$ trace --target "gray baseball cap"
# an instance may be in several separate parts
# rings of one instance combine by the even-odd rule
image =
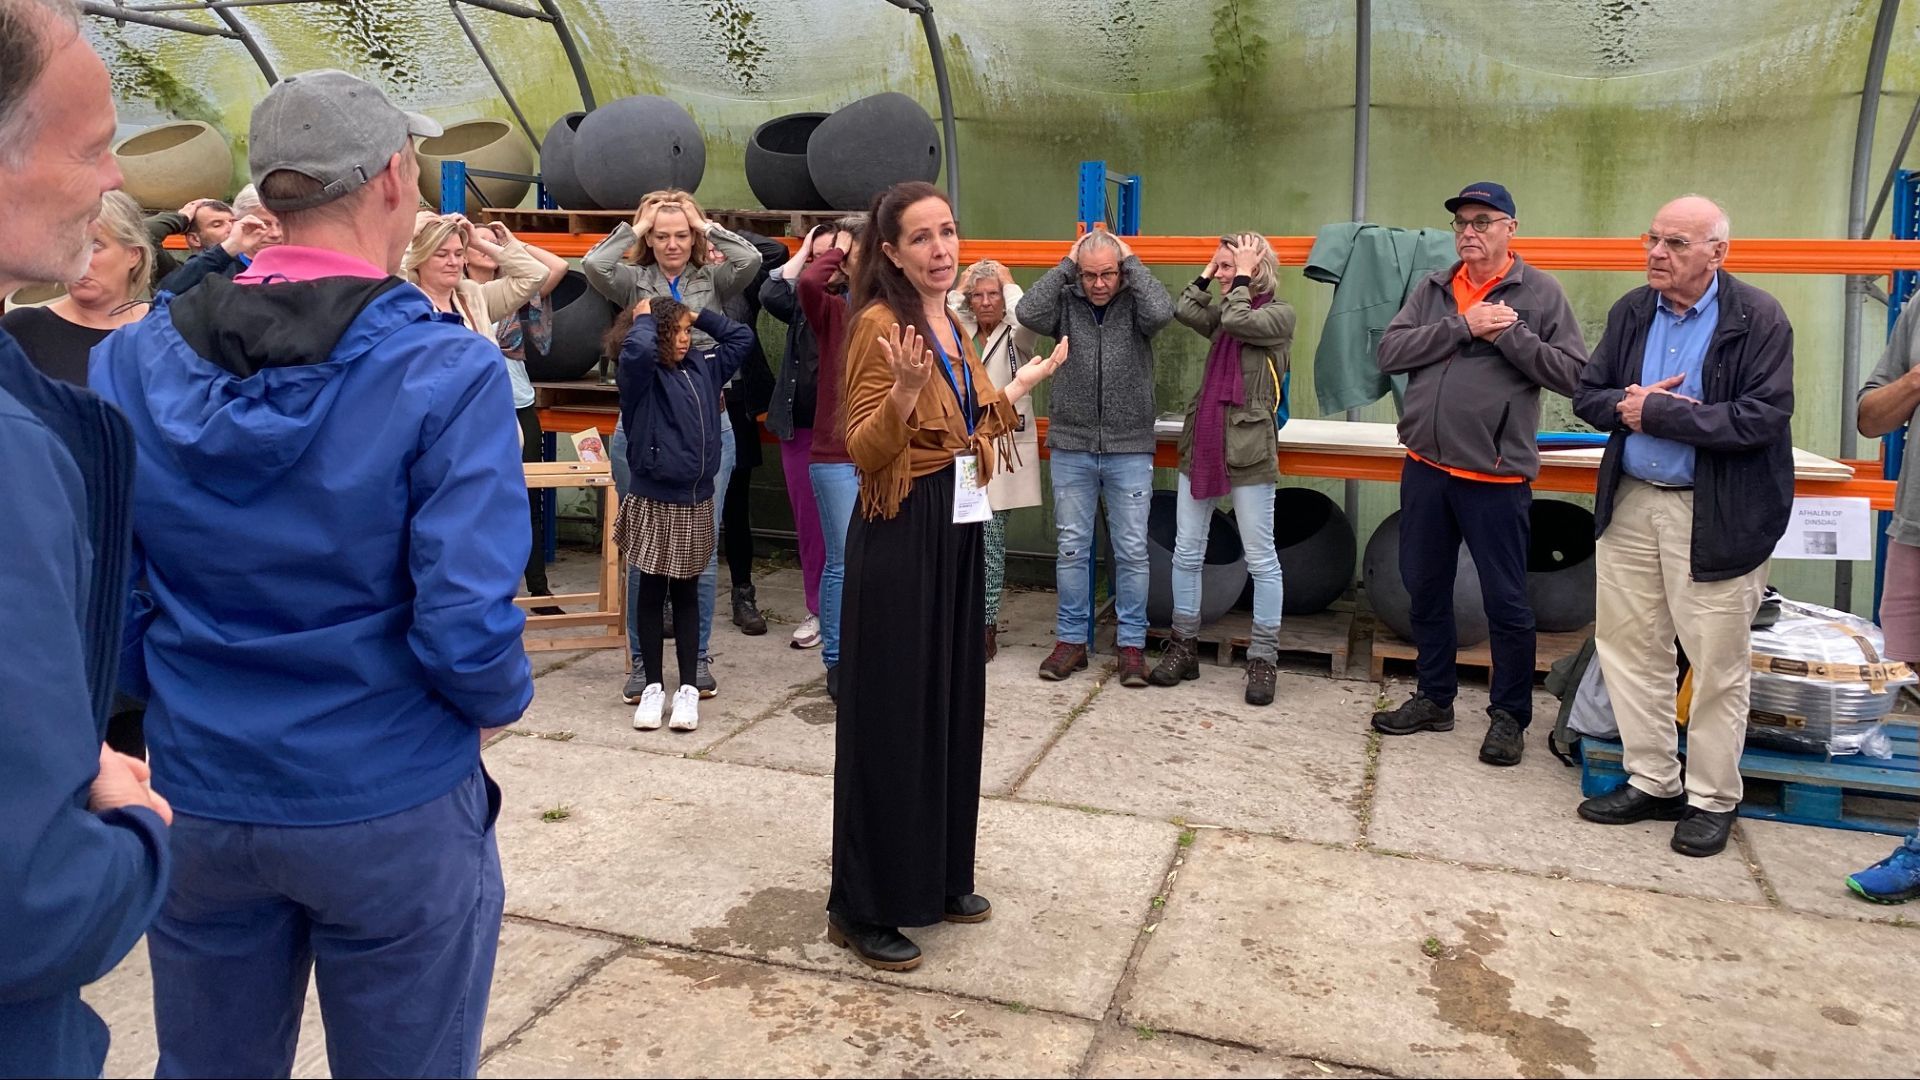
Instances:
[[[274,212],[303,210],[328,203],[357,190],[385,169],[391,156],[404,148],[411,136],[432,137],[443,134],[441,125],[425,116],[395,108],[378,87],[340,70],[324,69],[289,76],[274,85],[252,112],[249,140],[249,170],[256,185],[273,172],[287,169],[323,184],[321,191],[299,199],[273,199],[262,194],[262,204]]]

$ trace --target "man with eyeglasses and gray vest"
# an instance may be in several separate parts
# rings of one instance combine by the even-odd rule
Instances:
[[[1576,319],[1559,283],[1509,250],[1517,229],[1516,204],[1506,188],[1494,182],[1477,182],[1446,201],[1461,261],[1420,281],[1382,335],[1377,360],[1383,373],[1408,377],[1398,438],[1408,448],[1401,479],[1399,570],[1411,599],[1410,614],[1417,652],[1418,688],[1405,704],[1373,716],[1373,729],[1392,736],[1453,729],[1457,679],[1453,594],[1460,546],[1463,540],[1478,573],[1491,633],[1490,723],[1478,756],[1490,766],[1518,765],[1531,712],[1536,628],[1526,589],[1531,484],[1540,467],[1536,441],[1542,387],[1571,396],[1588,355]]]

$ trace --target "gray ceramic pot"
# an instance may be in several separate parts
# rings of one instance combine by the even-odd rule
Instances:
[[[1403,640],[1413,641],[1410,607],[1411,599],[1400,574],[1398,562],[1401,513],[1395,512],[1384,520],[1370,539],[1363,557],[1363,577],[1368,601],[1375,616]],[[1490,633],[1481,593],[1481,584],[1471,558],[1463,542],[1458,553],[1458,565],[1453,592],[1453,605],[1458,646],[1464,648],[1486,641]]]
[[[817,191],[832,208],[849,211],[866,210],[876,196],[895,184],[917,180],[931,182],[938,178],[941,162],[939,135],[935,123],[917,101],[903,94],[889,92],[860,99],[832,114],[818,126],[807,143],[808,170]]]
[[[573,161],[575,173],[586,194],[605,209],[633,209],[650,192],[671,187],[694,193],[703,179],[706,153],[703,135],[684,106],[663,97],[640,95],[620,99],[591,111],[577,127]]]
[[[576,111],[564,116],[553,124],[543,140],[540,153],[540,166],[543,184],[550,198],[561,208],[573,210],[595,210],[600,208],[580,183],[574,165],[577,130],[587,113]]]
[[[1306,615],[1323,611],[1342,596],[1352,583],[1357,560],[1355,531],[1341,506],[1314,488],[1290,487],[1276,490],[1273,513],[1275,543],[1283,574],[1283,615]],[[1237,607],[1250,611],[1253,604],[1253,584],[1251,580]]]
[[[1553,499],[1536,499],[1531,503],[1527,585],[1528,596],[1539,631],[1562,632],[1582,630],[1595,620],[1596,596],[1594,514],[1577,504]]]
[[[554,312],[553,333],[549,348],[543,352],[530,347],[525,351],[529,377],[536,381],[566,381],[584,378],[602,357],[602,340],[615,319],[615,306],[588,286],[586,279],[579,271],[570,271],[551,296]]]
[[[1246,563],[1237,525],[1228,514],[1215,510],[1211,513],[1208,539],[1202,567],[1200,618],[1203,626],[1212,623],[1230,611],[1248,583]],[[1152,497],[1148,527],[1149,590],[1147,600],[1147,616],[1150,626],[1170,627],[1173,612],[1172,561],[1177,535],[1177,494],[1172,490],[1156,490]]]

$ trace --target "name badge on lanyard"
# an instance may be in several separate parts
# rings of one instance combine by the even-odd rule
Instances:
[[[954,462],[954,486],[955,492],[952,522],[956,524],[984,523],[992,518],[992,510],[986,488],[982,485],[979,461],[973,453],[956,455]],[[952,360],[939,337],[935,338],[934,347],[941,360],[943,375],[959,404],[968,436],[972,437],[976,424],[973,384],[964,362],[964,347],[955,331],[956,352],[961,359],[957,374]]]

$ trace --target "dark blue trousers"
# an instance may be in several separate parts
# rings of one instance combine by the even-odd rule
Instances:
[[[1535,656],[1535,621],[1527,594],[1526,577],[1530,532],[1531,485],[1493,483],[1463,479],[1408,457],[1402,470],[1399,569],[1411,599],[1410,615],[1418,654],[1417,666],[1420,692],[1438,705],[1450,706],[1457,694],[1456,642],[1453,597],[1459,547],[1463,540],[1477,569],[1490,628],[1491,673],[1490,706],[1508,712],[1524,727],[1530,722]]]
[[[316,979],[332,1074],[345,1077],[473,1077],[477,1068],[503,910],[504,888],[493,828],[499,789],[478,769],[452,791],[419,807],[371,821],[331,827],[281,827],[235,824],[177,814],[170,836],[175,872],[163,910],[149,932],[161,1077],[288,1077],[292,1069],[310,971]]]

